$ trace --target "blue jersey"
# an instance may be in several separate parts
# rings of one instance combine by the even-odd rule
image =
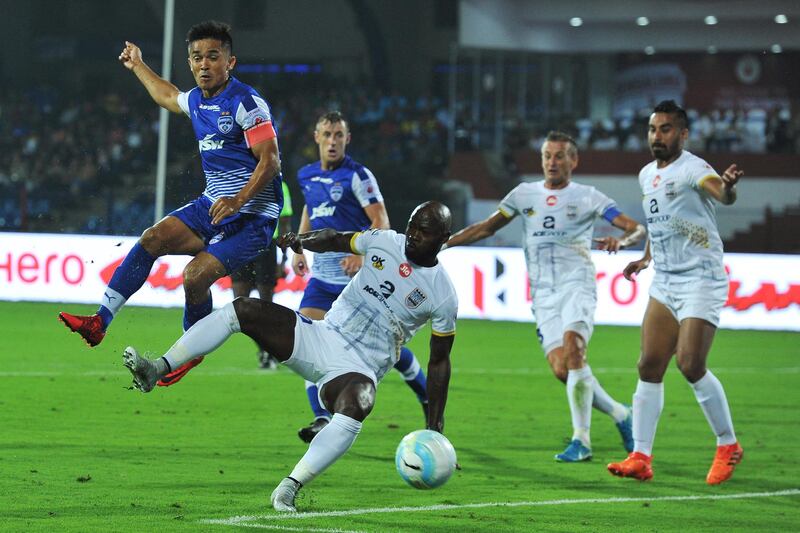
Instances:
[[[196,136],[207,186],[203,194],[213,202],[221,197],[235,196],[249,180],[258,162],[250,149],[251,145],[275,136],[269,105],[253,88],[231,77],[227,86],[219,95],[205,99],[198,87],[177,96],[178,105],[191,119]],[[279,174],[254,197],[242,206],[240,212],[258,214],[277,219],[283,204],[281,178]]]
[[[383,202],[383,198],[373,174],[363,165],[346,156],[338,167],[332,170],[322,170],[320,161],[305,166],[298,171],[297,180],[304,195],[306,207],[312,230],[332,228],[338,231],[362,231],[370,228],[371,221],[363,209],[371,204]],[[324,282],[343,285],[348,283],[350,278],[340,266],[340,260],[348,254],[336,252],[318,253],[314,256],[313,273],[314,277]]]

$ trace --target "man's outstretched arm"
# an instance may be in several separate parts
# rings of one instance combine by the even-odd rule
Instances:
[[[300,234],[288,233],[279,237],[277,243],[282,249],[291,248],[296,254],[300,254],[306,248],[314,252],[328,252],[333,251],[351,253],[357,253],[351,246],[352,239],[358,233],[354,232],[339,232],[331,228],[323,229]]]
[[[178,103],[177,98],[180,92],[176,86],[159,76],[143,61],[141,51],[135,44],[125,41],[125,47],[119,57],[119,61],[128,69],[134,73],[147,90],[153,100],[160,106],[174,113],[183,113]]]
[[[498,210],[493,213],[490,217],[482,221],[473,224],[459,231],[450,237],[446,244],[447,248],[460,245],[466,245],[488,237],[492,235],[501,228],[505,226],[514,218],[507,216]]]

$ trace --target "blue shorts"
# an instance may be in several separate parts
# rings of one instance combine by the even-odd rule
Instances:
[[[300,304],[300,309],[307,308],[313,308],[320,309],[327,311],[331,308],[333,303],[347,285],[333,284],[324,282],[312,277],[306,286],[302,300]]]
[[[262,215],[247,213],[237,213],[223,220],[221,224],[212,225],[209,210],[213,202],[204,195],[168,214],[177,218],[202,238],[206,246],[204,250],[219,260],[230,274],[269,248],[277,221]]]

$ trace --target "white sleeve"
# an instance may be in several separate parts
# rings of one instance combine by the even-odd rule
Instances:
[[[615,206],[616,204],[613,200],[600,191],[595,188],[592,188],[591,200],[592,202],[592,208],[598,217],[603,216],[608,209]]]
[[[702,190],[702,185],[704,181],[710,178],[719,177],[718,173],[705,161],[699,158],[697,158],[689,168],[688,177],[691,187],[698,190]]]
[[[456,293],[451,282],[439,284],[442,286],[446,286],[446,290],[436,296],[443,302],[434,310],[431,319],[432,334],[438,336],[449,336],[455,334],[458,306],[458,301]]]
[[[249,94],[242,99],[237,107],[235,120],[240,127],[245,131],[262,122],[272,122],[271,112],[268,103],[258,96]]]
[[[352,179],[352,190],[354,195],[357,199],[363,208],[375,203],[382,203],[384,200],[380,191],[377,181],[371,171],[363,166],[360,171],[354,172]]]
[[[180,92],[177,97],[177,103],[180,108],[186,115],[190,117],[189,102],[189,95],[191,91],[187,92]]]
[[[516,205],[516,194],[519,188],[519,186],[511,190],[501,201],[497,209],[504,215],[509,218],[512,218],[519,214],[519,211]]]
[[[381,239],[390,238],[397,233],[392,230],[385,230],[373,229],[355,233],[350,242],[350,247],[353,253],[360,255],[365,255],[368,248],[372,246]]]

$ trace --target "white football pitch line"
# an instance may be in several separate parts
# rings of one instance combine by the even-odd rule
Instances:
[[[258,521],[270,522],[314,518],[367,515],[376,514],[423,512],[502,507],[508,508],[570,505],[583,504],[604,504],[650,502],[750,499],[800,495],[800,489],[787,489],[779,491],[724,494],[642,497],[591,498],[585,499],[564,499],[537,501],[509,502],[493,502],[462,504],[444,504],[414,507],[383,507],[321,512],[308,512],[292,514],[280,514],[236,516],[225,519],[205,519],[198,521],[204,524],[230,526],[277,529],[266,524],[259,524]],[[338,531],[334,530],[306,529],[303,531]]]
[[[121,375],[130,375],[126,369],[118,368],[77,372],[49,370],[35,371],[0,371],[0,377],[99,377]],[[504,375],[551,375],[552,371],[548,366],[544,365],[540,367],[520,367],[516,368],[502,367],[478,368],[453,368],[452,373],[457,374]],[[794,367],[711,367],[716,374],[800,374],[800,366]],[[279,372],[261,370],[256,368],[250,369],[245,369],[238,367],[223,367],[208,371],[204,368],[202,373],[206,376],[216,377],[229,376],[250,376],[267,377],[290,373],[282,368]],[[637,372],[635,365],[628,367],[592,367],[592,373],[597,374],[633,374]]]

